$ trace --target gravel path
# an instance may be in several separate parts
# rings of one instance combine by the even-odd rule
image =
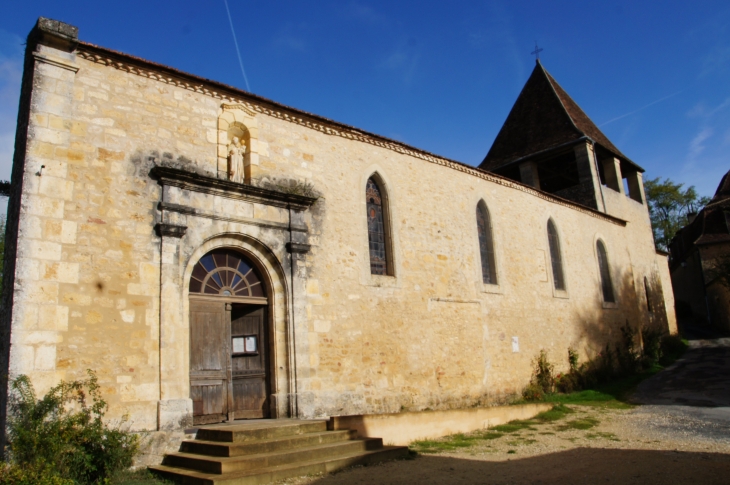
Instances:
[[[694,341],[686,355],[671,367],[641,385],[633,398],[643,404],[630,409],[608,409],[585,406],[570,406],[575,412],[558,421],[539,424],[494,438],[473,440],[471,446],[430,454],[421,454],[413,459],[391,462],[369,467],[357,467],[328,476],[302,477],[281,482],[289,484],[340,484],[367,483],[390,484],[457,484],[478,483],[501,484],[662,484],[729,484],[730,480],[730,338],[711,341]]]

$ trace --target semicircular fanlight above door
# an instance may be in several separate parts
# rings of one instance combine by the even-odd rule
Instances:
[[[228,249],[216,249],[203,256],[194,267],[190,281],[189,290],[191,294],[202,294],[212,296],[221,296],[265,298],[266,293],[259,275],[253,264],[238,252]]]

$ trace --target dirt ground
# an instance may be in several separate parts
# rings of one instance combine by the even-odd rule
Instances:
[[[460,437],[412,446],[421,452],[410,459],[348,469],[332,475],[301,477],[280,482],[292,485],[316,484],[321,485],[350,484],[457,484],[478,483],[501,484],[662,484],[730,484],[730,393],[723,392],[730,380],[730,340],[717,345],[696,344],[677,364],[639,386],[636,398],[645,404],[626,409],[615,401],[611,407],[568,405],[574,411],[555,421],[518,426],[511,433],[502,428],[502,433],[483,431]],[[705,393],[697,381],[702,381],[703,375],[713,381]],[[697,402],[685,406],[688,391]],[[692,383],[692,390],[682,391],[688,382]],[[714,363],[714,368],[708,366],[708,355]]]

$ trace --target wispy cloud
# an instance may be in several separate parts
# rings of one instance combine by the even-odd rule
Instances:
[[[689,147],[688,156],[688,160],[691,164],[699,157],[706,148],[705,141],[708,139],[714,134],[714,130],[712,128],[705,126],[696,134],[691,141]]]
[[[521,88],[526,78],[526,61],[529,50],[530,44],[519,42],[514,34],[514,29],[512,25],[512,19],[507,9],[501,2],[491,2],[488,7],[489,14],[485,28],[479,28],[468,33],[468,44],[477,49],[492,49],[506,57],[510,64],[514,65],[515,84]]]
[[[402,80],[406,84],[410,84],[414,76],[419,64],[420,54],[417,39],[410,37],[399,42],[396,46],[385,58],[381,63],[381,67],[391,70],[399,74]]]
[[[705,77],[717,71],[730,67],[730,46],[727,46],[724,42],[717,45],[707,54],[702,58],[702,66],[698,77]]]
[[[281,34],[276,37],[273,42],[274,46],[302,52],[306,50],[306,44],[302,39],[289,34]]]
[[[389,18],[372,8],[371,6],[362,4],[354,1],[345,5],[344,16],[346,17],[353,18],[366,24],[377,26],[386,26],[390,24]]]
[[[303,31],[307,29],[306,23],[295,24],[290,22],[280,26],[277,33],[273,35],[272,43],[273,47],[280,50],[303,52],[307,51],[307,44],[304,40]]]
[[[683,92],[685,90],[681,90],[667,96],[661,98],[645,105],[637,109],[624,114],[607,121],[598,126],[604,126],[608,124],[634,114],[648,108],[661,102],[676,96]]]

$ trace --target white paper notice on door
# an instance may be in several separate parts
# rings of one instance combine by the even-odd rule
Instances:
[[[519,342],[518,337],[514,336],[513,336],[511,341],[512,343],[512,352],[514,353],[518,353],[519,351]]]
[[[244,343],[244,338],[242,337],[235,337],[232,339],[233,343],[233,353],[241,353],[245,352]]]

